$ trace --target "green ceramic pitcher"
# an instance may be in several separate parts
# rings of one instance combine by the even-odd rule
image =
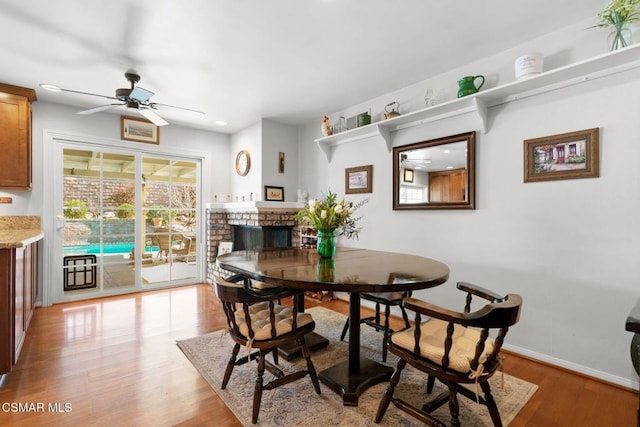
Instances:
[[[485,81],[485,77],[481,75],[474,76],[466,76],[461,78],[458,82],[459,89],[457,95],[458,99],[459,98],[472,94],[477,93],[483,85]],[[475,85],[475,81],[479,79],[482,80],[478,86]]]

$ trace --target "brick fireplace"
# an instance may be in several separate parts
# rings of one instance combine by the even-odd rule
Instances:
[[[258,247],[273,247],[300,246],[300,229],[294,216],[304,205],[300,203],[274,202],[257,202],[227,203],[212,203],[207,205],[207,278],[211,280],[219,243],[223,241],[234,241],[234,250],[243,249],[252,249]]]

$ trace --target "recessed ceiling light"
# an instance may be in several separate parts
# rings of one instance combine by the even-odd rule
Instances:
[[[52,91],[60,92],[61,90],[61,88],[57,86],[50,84],[40,84],[40,86],[44,89]]]
[[[218,120],[214,123],[217,125],[222,126],[226,126],[227,124],[227,122],[222,120]]]
[[[446,169],[452,169],[455,167],[451,166],[447,166]]]

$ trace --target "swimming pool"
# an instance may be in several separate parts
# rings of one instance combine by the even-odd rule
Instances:
[[[100,244],[86,244],[84,245],[72,245],[64,246],[64,254],[100,254]],[[136,244],[132,243],[126,243],[107,243],[103,245],[103,253],[107,254],[130,253]],[[145,246],[145,252],[157,251],[158,247]]]

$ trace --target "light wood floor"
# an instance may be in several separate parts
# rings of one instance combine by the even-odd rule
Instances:
[[[36,310],[19,363],[0,390],[0,425],[25,426],[70,426],[85,425],[166,426],[173,425],[196,426],[240,426],[238,421],[175,345],[175,341],[207,333],[223,327],[225,317],[208,284],[180,288],[65,304]],[[539,385],[539,389],[510,426],[635,426],[637,396],[632,392],[509,354],[505,362],[505,372]],[[44,404],[44,411],[13,413],[7,404],[18,403]],[[344,302],[335,300],[321,305],[346,314],[349,306]],[[49,404],[61,403],[59,412],[49,412]]]

